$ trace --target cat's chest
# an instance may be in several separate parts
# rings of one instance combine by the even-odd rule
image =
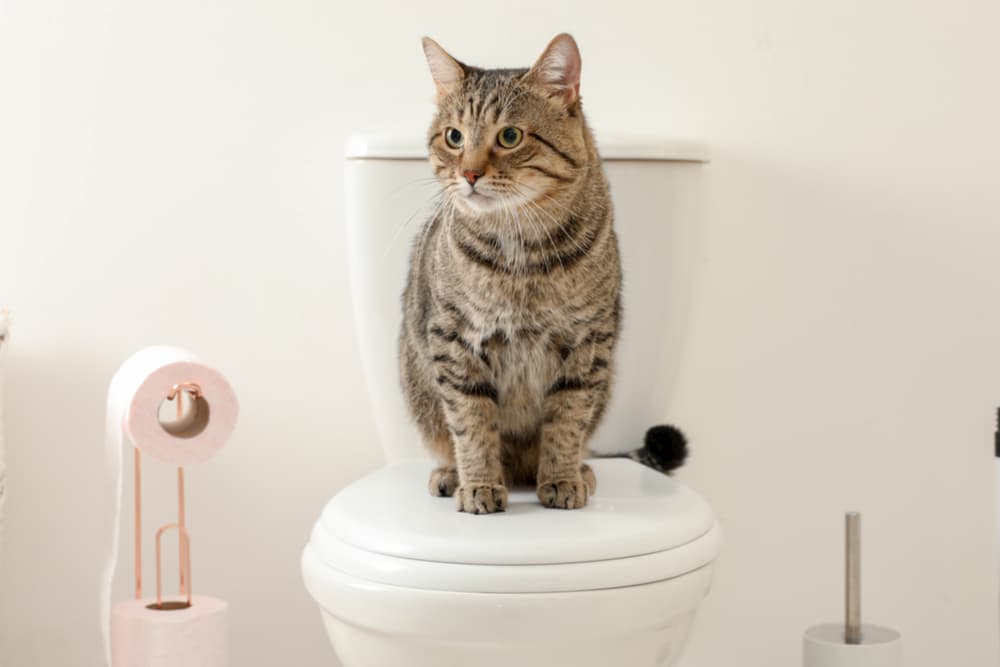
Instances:
[[[572,319],[571,295],[562,293],[556,285],[513,285],[501,283],[477,286],[464,292],[458,299],[465,320],[483,339],[498,335],[528,349],[534,343],[534,339],[547,336],[552,332],[564,329]]]
[[[547,389],[552,383],[557,373],[559,361],[546,340],[529,337],[521,337],[487,350],[502,407],[524,407],[540,405]]]

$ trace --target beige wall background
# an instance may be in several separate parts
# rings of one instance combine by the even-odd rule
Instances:
[[[685,665],[795,667],[803,628],[839,616],[841,512],[864,510],[866,616],[904,631],[909,667],[998,664],[992,410],[1000,401],[1000,44],[997,2],[721,0],[459,3],[264,1],[2,0],[0,4],[0,298],[16,317],[7,359],[8,502],[0,590],[0,662],[10,667],[99,666],[96,594],[108,518],[102,495],[109,482],[101,457],[104,392],[114,370],[133,350],[160,341],[187,346],[226,371],[242,397],[243,415],[235,440],[222,455],[187,475],[198,586],[232,602],[233,665],[336,665],[298,571],[298,554],[325,499],[381,462],[353,340],[345,265],[341,150],[350,131],[423,132],[433,95],[417,38],[429,33],[469,63],[526,65],[559,30],[576,34],[584,56],[583,93],[591,121],[604,128],[706,139],[715,158],[706,173],[711,197],[688,350],[670,416],[689,430],[696,454],[680,476],[710,499],[727,529],[727,546]],[[150,515],[167,517],[167,478],[150,480]],[[117,595],[127,596],[128,567],[119,570]]]

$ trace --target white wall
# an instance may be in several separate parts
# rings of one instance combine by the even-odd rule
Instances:
[[[696,455],[681,476],[710,498],[725,524],[729,542],[688,656],[693,667],[797,665],[801,629],[839,615],[840,513],[858,507],[866,514],[866,612],[907,634],[907,665],[919,667],[960,664],[997,665],[996,557],[992,515],[991,410],[1000,400],[1000,153],[999,6],[994,2],[723,0],[506,3],[256,1],[10,0],[0,3],[0,300],[14,309],[16,330],[8,354],[8,515],[0,593],[0,661],[11,667],[100,664],[95,602],[107,484],[100,458],[103,393],[116,365],[139,346],[165,341],[191,347],[229,373],[245,408],[235,442],[217,459],[188,473],[198,587],[232,601],[234,666],[334,665],[314,607],[299,582],[297,555],[325,498],[380,462],[352,338],[344,258],[340,150],[350,130],[423,130],[432,97],[417,38],[429,33],[470,63],[527,64],[556,31],[572,30],[583,48],[585,107],[601,127],[706,138],[712,146],[711,207],[690,346],[671,413],[692,435]],[[119,571],[118,594],[127,595],[128,567]]]

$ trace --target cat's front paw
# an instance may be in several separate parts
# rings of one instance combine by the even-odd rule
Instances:
[[[507,490],[505,486],[498,484],[467,483],[459,486],[455,494],[457,510],[475,514],[482,514],[505,511],[507,504]]]
[[[537,487],[537,495],[542,505],[549,508],[570,509],[576,509],[584,507],[588,501],[590,490],[582,475],[575,478],[540,482]]]
[[[458,472],[454,466],[442,466],[434,469],[429,477],[428,488],[432,496],[441,497],[449,497],[453,496],[459,484]]]

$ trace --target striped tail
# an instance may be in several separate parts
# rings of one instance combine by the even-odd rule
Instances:
[[[643,447],[619,454],[601,455],[605,458],[628,458],[660,472],[667,474],[683,465],[688,455],[687,440],[680,430],[670,425],[659,425],[650,428],[646,433]]]

